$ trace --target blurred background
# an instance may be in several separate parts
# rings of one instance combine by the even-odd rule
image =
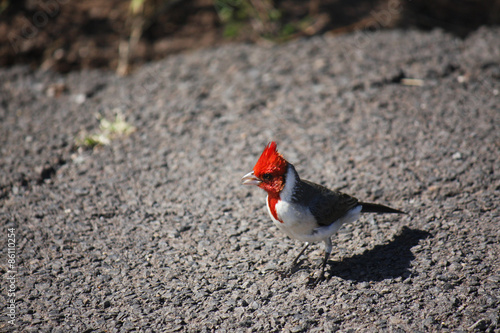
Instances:
[[[463,38],[479,27],[485,25],[496,25],[500,23],[500,0],[311,0],[307,1],[287,0],[90,0],[83,1],[60,0],[0,0],[0,66],[11,66],[15,64],[28,64],[34,68],[49,69],[61,72],[92,68],[110,69],[125,76],[140,64],[181,52],[235,42],[244,42],[266,44],[281,43],[298,38],[326,34],[341,34],[356,30],[372,30],[398,28],[442,29]]]

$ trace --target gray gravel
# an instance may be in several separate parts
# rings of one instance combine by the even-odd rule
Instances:
[[[63,75],[31,71],[24,67],[1,69],[0,102],[0,203],[2,274],[7,272],[7,228],[16,227],[17,255],[16,326],[11,325],[4,306],[0,325],[3,331],[41,332],[272,331],[296,332],[341,331],[443,332],[500,331],[500,212],[498,208],[500,193],[500,29],[481,29],[463,41],[442,32],[390,31],[312,38],[277,46],[233,45],[177,56],[143,67],[128,78],[117,78],[111,73],[95,71]],[[410,212],[408,216],[368,215],[339,231],[325,281],[312,290],[305,284],[322,260],[322,244],[312,247],[295,274],[283,280],[277,272],[284,270],[303,245],[282,235],[266,216],[264,191],[240,186],[239,179],[254,166],[265,144],[276,139],[280,150],[304,178],[344,191],[366,201],[374,201]],[[131,135],[91,151],[74,149],[74,139],[83,131],[97,131],[96,113],[110,119],[120,111],[137,130]],[[8,301],[5,278],[1,293],[2,305]]]

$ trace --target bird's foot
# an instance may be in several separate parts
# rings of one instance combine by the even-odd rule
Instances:
[[[324,280],[325,280],[324,273],[324,271],[322,271],[319,276],[315,278],[312,276],[310,276],[308,280],[307,285],[310,288],[315,288],[318,284]]]
[[[276,271],[276,273],[283,279],[288,278],[296,271],[291,267],[283,271]]]
[[[282,271],[278,271],[274,272],[280,277],[278,278],[284,279],[290,277],[291,274],[289,270],[288,269],[286,270]]]
[[[284,278],[288,278],[299,270],[300,270],[300,263],[298,263],[294,262],[293,264],[283,271],[276,271],[277,275],[278,273],[280,277],[284,279]]]

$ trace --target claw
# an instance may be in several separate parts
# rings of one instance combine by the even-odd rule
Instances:
[[[317,278],[310,277],[308,283],[307,281],[307,286],[310,288],[315,288],[318,284],[324,280],[325,280],[324,274],[324,270],[322,270],[320,274]]]

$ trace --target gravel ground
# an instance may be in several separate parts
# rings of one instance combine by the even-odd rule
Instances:
[[[0,327],[5,331],[39,332],[274,331],[295,332],[338,331],[447,332],[500,330],[500,211],[498,207],[500,192],[500,29],[481,29],[464,40],[439,32],[391,31],[313,38],[276,46],[232,45],[179,56],[145,66],[126,79],[99,70],[65,75],[30,71],[25,66],[0,70],[0,150],[1,154],[0,199],[2,274],[8,276],[8,228],[16,228],[15,327],[9,323],[8,308],[3,307]],[[283,280],[277,272],[284,270],[301,248],[301,242],[286,238],[271,222],[265,209],[265,192],[240,185],[240,177],[252,169],[265,144],[276,139],[280,150],[304,178],[344,191],[366,201],[380,202],[410,212],[407,216],[367,215],[338,232],[325,281],[312,290],[305,284],[322,261],[323,245],[313,246],[294,275]],[[120,112],[137,130],[129,136],[115,138],[109,145],[91,150],[74,149],[75,136],[99,129],[96,113],[110,119]],[[2,279],[2,304],[9,302],[9,280]]]

